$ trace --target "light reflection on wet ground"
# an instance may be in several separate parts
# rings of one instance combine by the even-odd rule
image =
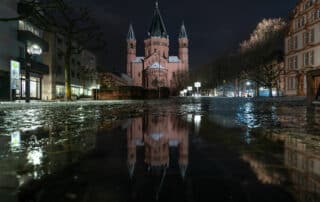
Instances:
[[[308,108],[302,103],[296,102],[278,103],[253,101],[249,99],[204,99],[177,99],[157,101],[144,101],[67,103],[20,105],[0,105],[0,201],[183,201],[290,201],[305,202],[320,201],[320,138],[319,134],[320,124],[319,108]]]

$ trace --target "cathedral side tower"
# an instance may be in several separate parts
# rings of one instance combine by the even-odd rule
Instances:
[[[128,75],[132,77],[132,63],[133,61],[136,57],[136,40],[134,32],[132,25],[129,26],[129,31],[127,37],[127,68],[126,70]]]
[[[183,70],[188,71],[189,71],[189,42],[186,30],[184,23],[182,23],[182,24],[179,36],[179,57],[183,64]]]

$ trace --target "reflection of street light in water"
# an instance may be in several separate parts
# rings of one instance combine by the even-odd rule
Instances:
[[[13,132],[11,135],[11,148],[12,152],[19,150],[21,146],[21,135],[20,131],[15,131],[17,132]]]
[[[251,89],[252,91],[251,87],[252,83],[249,81],[246,82],[247,90],[246,88],[247,93],[246,91],[247,95],[247,97],[251,97],[254,95],[252,94],[251,96]]]
[[[195,133],[198,134],[200,129],[201,121],[201,115],[194,115],[194,121],[195,129]]]
[[[41,164],[42,162],[43,155],[43,151],[41,147],[39,146],[39,142],[37,141],[37,137],[32,135],[30,143],[30,147],[27,155],[28,163],[33,164],[31,165],[37,166]]]

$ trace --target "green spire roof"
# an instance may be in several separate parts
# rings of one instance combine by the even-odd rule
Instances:
[[[160,37],[167,38],[168,36],[167,31],[162,18],[159,8],[158,2],[156,2],[155,9],[153,16],[152,22],[151,25],[149,29],[148,36],[151,37]]]
[[[132,25],[133,24],[130,24],[129,29],[129,31],[127,37],[128,40],[135,40],[135,36],[134,31]]]
[[[179,36],[179,38],[188,38],[186,30],[184,23],[183,21],[181,28]]]

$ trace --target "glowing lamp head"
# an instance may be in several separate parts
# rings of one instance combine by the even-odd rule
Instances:
[[[40,55],[42,54],[42,50],[40,46],[36,44],[31,44],[33,45],[28,46],[27,51],[29,54],[34,55]]]
[[[201,82],[195,82],[194,85],[196,88],[200,88],[201,86]]]

